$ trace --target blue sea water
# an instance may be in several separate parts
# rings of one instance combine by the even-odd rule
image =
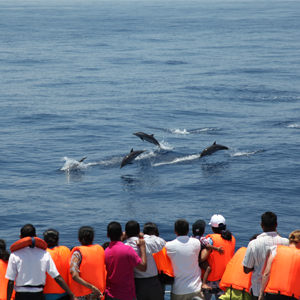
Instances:
[[[269,209],[278,215],[278,232],[285,237],[292,231],[299,228],[300,88],[300,1],[179,0],[169,1],[120,0],[54,1],[0,1],[0,88],[1,92],[0,129],[0,238],[4,238],[9,246],[18,239],[20,229],[26,222],[36,225],[38,237],[49,227],[60,231],[60,243],[70,247],[78,244],[77,233],[80,226],[89,225],[96,229],[95,242],[101,244],[107,241],[106,226],[110,221],[118,221],[124,226],[132,218],[142,225],[149,220],[157,223],[162,237],[168,240],[174,239],[174,222],[179,218],[185,218],[191,224],[198,219],[204,219],[208,223],[214,213],[222,214],[227,219],[227,227],[237,239],[237,247],[246,246],[251,235],[261,232],[260,215]],[[230,148],[199,159],[200,152],[215,141]],[[161,149],[131,134],[139,130],[153,135],[162,145]],[[149,150],[120,170],[121,160],[132,150]],[[87,160],[77,163],[85,155]],[[212,231],[207,224],[207,234]]]

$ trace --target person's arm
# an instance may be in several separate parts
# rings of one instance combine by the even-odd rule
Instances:
[[[270,277],[270,273],[273,261],[273,257],[274,256],[270,255],[267,261],[266,267],[265,270],[263,274],[262,280],[261,287],[259,295],[259,300],[263,300],[264,298],[264,293],[265,289]]]
[[[98,296],[103,297],[103,295],[99,289],[93,285],[89,283],[80,277],[78,272],[72,271],[71,270],[72,279],[76,282],[88,288],[92,291],[94,295],[98,297]],[[57,276],[55,279],[56,280]]]
[[[78,300],[78,299],[72,292],[64,280],[61,276],[62,275],[58,275],[58,276],[54,278],[54,279],[59,286],[65,291],[67,292],[70,297],[74,300]]]
[[[80,251],[76,250],[72,255],[70,263],[70,272],[73,280],[79,284],[84,286],[91,290],[97,297],[100,296],[102,297],[103,296],[101,292],[98,288],[81,278],[79,272],[79,267],[81,263],[82,257]]]
[[[10,300],[13,292],[14,282],[13,280],[9,280],[7,286],[7,299],[8,299]]]
[[[142,262],[136,266],[137,269],[142,272],[146,272],[147,268],[147,262],[146,251],[145,240],[143,239],[139,239],[139,241],[136,241],[137,244],[140,249],[141,252],[141,256]]]
[[[212,246],[214,245],[207,244],[206,247],[208,250],[214,250],[221,254],[224,254],[225,250],[224,251],[223,246],[218,247]]]
[[[212,250],[204,249],[201,251],[201,256],[199,258],[199,263],[201,263],[207,259]]]

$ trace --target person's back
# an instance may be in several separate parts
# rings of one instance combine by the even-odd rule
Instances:
[[[272,212],[265,212],[261,217],[261,226],[264,232],[262,234],[258,235],[256,239],[249,242],[243,262],[244,272],[247,273],[253,271],[252,278],[252,292],[255,299],[259,298],[258,297],[261,284],[262,276],[262,270],[267,254],[272,246],[281,245],[289,245],[288,239],[280,237],[276,231],[277,225],[277,216]]]
[[[246,274],[243,271],[242,261],[247,248],[243,247],[238,250],[232,258],[227,265],[219,285],[222,290],[227,292],[220,296],[220,299],[227,300],[236,299],[247,300],[251,300],[250,291],[251,283],[251,279],[252,273]]]
[[[69,284],[74,293],[78,297],[84,297],[87,299],[93,299],[103,295],[105,288],[106,273],[105,262],[105,256],[103,248],[97,244],[93,244],[94,238],[94,229],[89,226],[82,226],[78,232],[78,239],[81,245],[72,248],[70,261]]]
[[[166,247],[167,254],[171,261],[175,277],[175,280],[171,292],[171,299],[191,299],[196,296],[203,297],[201,290],[201,271],[198,265],[198,259],[201,248],[200,241],[194,238],[191,238],[187,235],[189,230],[189,225],[187,221],[183,219],[180,219],[175,222],[175,233],[177,234],[177,238],[171,242],[167,242]]]
[[[15,300],[31,299],[40,300],[44,300],[43,288],[45,284],[46,276],[46,271],[73,299],[78,300],[69,288],[58,272],[54,263],[50,255],[46,250],[47,246],[46,242],[36,237],[35,229],[31,224],[27,224],[21,228],[20,240],[15,243],[11,246],[11,253],[6,274],[6,278],[9,279],[7,287],[7,298],[10,298],[13,288],[17,292]]]
[[[6,270],[7,272],[8,261],[10,254],[6,249],[6,244],[4,240],[0,239],[0,299],[6,300],[7,294],[7,289],[8,279],[5,278]],[[14,293],[12,296],[12,300],[14,297]]]
[[[59,239],[59,232],[53,229],[48,229],[50,230],[45,231],[43,235],[45,241],[48,247],[46,251],[50,254],[53,260],[58,271],[68,285],[69,279],[69,269],[70,251],[68,247],[58,245]],[[68,300],[69,296],[56,282],[48,273],[46,276],[46,283],[43,291],[45,296],[45,299],[48,300],[64,299]]]
[[[136,293],[138,300],[158,300],[163,299],[163,292],[157,276],[158,272],[155,261],[153,255],[154,254],[160,251],[164,248],[166,243],[163,239],[159,237],[154,234],[141,234],[138,222],[132,220],[127,223],[125,227],[125,231],[127,239],[126,244],[134,249],[136,253],[140,256],[141,252],[136,242],[139,240],[139,236],[143,237],[145,241],[146,245],[147,267],[146,272],[142,272],[135,268],[134,269],[134,273]],[[148,229],[152,227],[158,231],[158,230],[155,224],[150,222],[146,224]]]
[[[130,246],[124,245],[121,241],[122,232],[121,225],[116,222],[111,222],[107,227],[107,235],[111,240],[110,245],[105,250],[105,261],[107,272],[105,295],[106,299],[134,300],[136,297],[133,270],[134,267],[138,267],[142,271],[147,271],[147,262],[145,250],[145,242],[140,240],[139,242],[142,258],[141,259]]]

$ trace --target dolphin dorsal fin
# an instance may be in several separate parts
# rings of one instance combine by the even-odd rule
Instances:
[[[133,152],[133,148],[132,148],[130,152]]]
[[[155,135],[153,134],[149,135],[153,137]]]
[[[215,145],[216,145],[216,141],[212,144]]]

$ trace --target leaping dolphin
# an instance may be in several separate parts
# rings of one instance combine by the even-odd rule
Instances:
[[[87,157],[83,157],[82,159],[78,161],[80,163],[84,161]]]
[[[132,134],[135,135],[139,137],[140,139],[144,141],[145,140],[159,147],[160,147],[160,145],[158,141],[154,138],[154,134],[149,135],[145,133],[141,132],[137,132]]]
[[[133,148],[132,148],[129,154],[125,156],[121,163],[121,165],[120,169],[126,165],[127,164],[132,164],[132,162],[135,158],[141,154],[146,151],[149,151],[147,150],[143,150],[133,151]]]
[[[207,155],[211,155],[215,152],[221,150],[228,150],[229,148],[225,146],[216,144],[216,140],[213,144],[214,145],[209,146],[209,147],[204,149],[201,153],[199,158],[200,158]]]

